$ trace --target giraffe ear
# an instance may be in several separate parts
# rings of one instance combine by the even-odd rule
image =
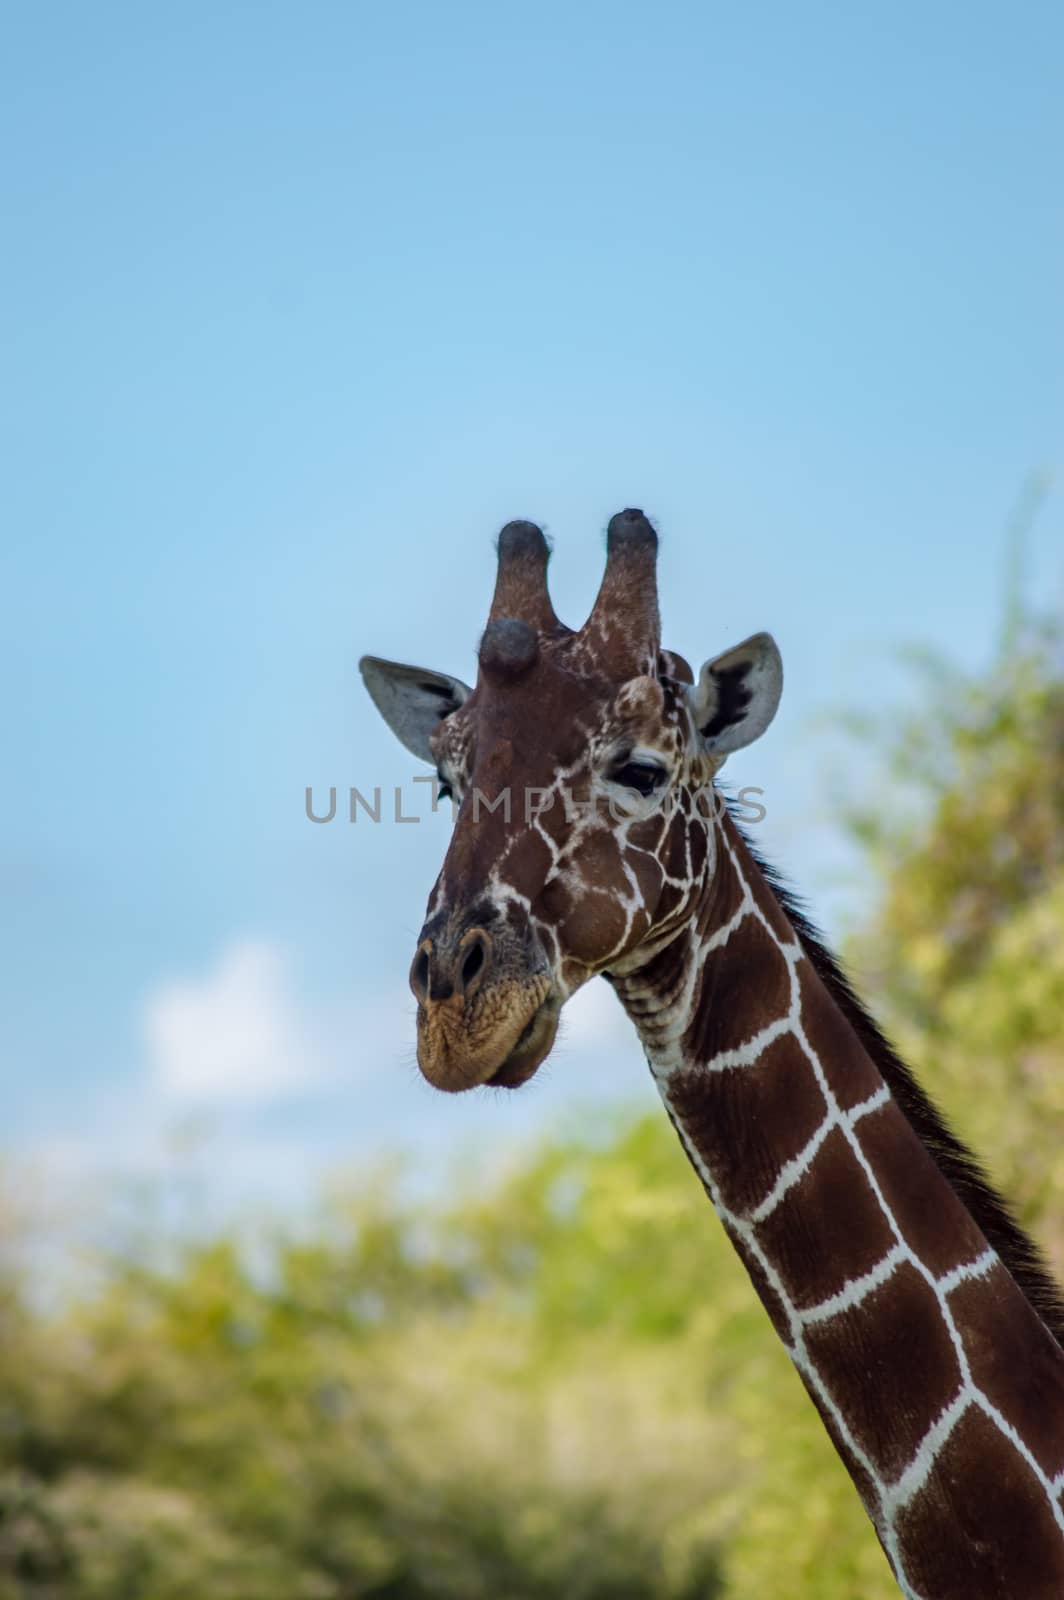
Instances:
[[[775,715],[781,696],[783,680],[782,658],[774,640],[768,633],[757,633],[733,649],[703,664],[697,684],[689,691],[689,704],[704,747],[722,757],[748,745],[765,731]]]
[[[375,705],[385,721],[407,750],[430,765],[436,764],[429,742],[430,735],[441,721],[464,703],[472,691],[464,684],[449,675],[364,655],[358,663],[364,683]]]

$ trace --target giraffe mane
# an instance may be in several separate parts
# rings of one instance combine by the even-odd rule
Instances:
[[[810,918],[800,895],[786,883],[779,871],[765,861],[733,815],[732,820],[768,886],[794,928],[806,954],[837,1007],[854,1030],[913,1129],[1057,1343],[1064,1348],[1064,1297],[1040,1250],[1015,1217],[1010,1206],[991,1181],[981,1161],[952,1130],[944,1116],[856,994],[843,966]]]

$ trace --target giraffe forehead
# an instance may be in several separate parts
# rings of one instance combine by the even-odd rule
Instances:
[[[471,698],[443,724],[436,737],[440,756],[453,762],[468,762],[481,750],[507,739],[519,758],[551,757],[556,764],[574,761],[583,748],[595,750],[619,740],[681,746],[686,733],[686,685],[682,677],[660,677],[647,673],[621,680],[588,671],[582,656],[568,648],[569,640],[543,641],[533,667],[515,680],[501,680],[497,674],[481,674]]]
[[[432,743],[438,759],[469,767],[474,761],[505,743],[516,756],[533,758],[551,753],[572,756],[590,737],[600,705],[611,703],[614,691],[607,682],[576,672],[566,658],[558,659],[557,651],[541,648],[528,669],[512,677],[493,671],[480,673],[474,690],[465,704],[445,719],[433,734]]]
[[[665,692],[657,678],[648,675],[636,677],[623,684],[614,697],[608,711],[608,718],[625,724],[658,723],[664,718],[666,707]]]
[[[542,784],[560,777],[567,782],[588,764],[595,766],[615,756],[619,746],[644,747],[679,767],[686,758],[690,721],[687,700],[692,671],[676,652],[662,651],[637,676],[618,677],[588,658],[586,643],[579,635],[540,635],[528,666],[517,674],[481,671],[469,699],[438,726],[430,741],[440,767],[469,780],[490,759],[498,772],[525,773],[528,783]]]

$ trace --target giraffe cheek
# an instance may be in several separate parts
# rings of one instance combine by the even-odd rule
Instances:
[[[600,967],[645,935],[650,920],[641,911],[631,912],[607,891],[588,890],[572,903],[559,928],[562,948],[566,955],[591,968]]]
[[[581,967],[587,966],[590,932],[582,906],[587,897],[587,891],[570,886],[559,879],[554,879],[546,886],[535,908],[534,919],[546,948],[550,951],[557,972],[563,971],[565,962],[571,958]],[[574,938],[579,948],[572,947]]]

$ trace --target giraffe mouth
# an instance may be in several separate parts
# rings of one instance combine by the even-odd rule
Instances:
[[[423,1076],[434,1087],[453,1094],[488,1084],[515,1089],[528,1080],[550,1051],[556,1035],[561,1002],[555,996],[549,974],[541,972],[529,981],[504,983],[473,998],[482,1003],[469,1008],[458,994],[417,1009],[418,1063]]]
[[[559,1001],[552,995],[548,995],[529,1020],[506,1059],[485,1081],[487,1086],[517,1089],[530,1079],[549,1053],[556,1037],[560,1007]]]

